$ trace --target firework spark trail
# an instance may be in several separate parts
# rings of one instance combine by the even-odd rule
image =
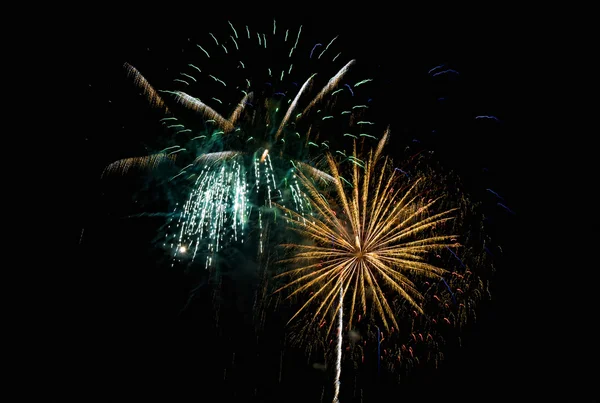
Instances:
[[[192,250],[191,261],[195,259],[199,252],[206,252],[205,269],[212,266],[214,254],[220,251],[227,242],[239,242],[243,244],[246,226],[251,219],[254,193],[258,194],[263,188],[266,192],[264,204],[270,207],[272,198],[281,199],[282,193],[277,187],[275,175],[268,150],[264,150],[261,157],[253,156],[252,173],[246,172],[244,156],[234,152],[221,152],[201,156],[198,161],[205,164],[192,189],[175,226],[179,236],[175,243],[171,244],[176,259],[187,252],[180,253],[181,249]],[[304,202],[298,189],[298,183],[292,183],[292,200],[299,211],[304,211]],[[258,209],[258,226],[262,228],[262,213]],[[259,244],[259,253],[263,250],[262,238]]]
[[[233,124],[227,119],[223,117],[213,109],[199,100],[183,92],[179,91],[177,93],[177,101],[184,105],[191,110],[202,113],[207,118],[215,121],[219,127],[226,132],[231,132],[234,128]],[[237,108],[233,115],[235,117],[237,113]]]
[[[160,108],[164,108],[165,113],[169,112],[169,110],[166,106],[163,100],[158,93],[140,73],[137,69],[128,63],[125,63],[124,66],[126,69],[129,76],[133,76],[135,85],[139,87],[147,98],[151,106]]]
[[[206,266],[209,267],[212,259],[211,255],[219,251],[223,241],[223,227],[229,225],[233,231],[232,237],[237,240],[239,230],[242,236],[247,211],[246,200],[247,184],[244,179],[240,164],[234,161],[230,170],[223,164],[219,170],[212,170],[208,169],[199,175],[195,188],[191,193],[180,220],[181,232],[176,251],[185,245],[189,248],[195,241],[193,259],[195,258],[199,246],[205,232],[212,241],[208,247],[209,256],[207,257]],[[229,217],[227,209],[228,202],[234,205],[234,212]]]
[[[134,157],[118,160],[106,166],[101,175],[101,177],[115,173],[126,174],[130,169],[135,168],[153,169],[167,161],[174,162],[176,158],[176,155],[170,155],[163,152],[141,157]]]
[[[278,129],[275,136],[276,140],[280,135],[282,130],[289,119],[298,102],[299,99],[309,85],[314,76],[314,74],[307,79],[294,99],[284,117],[281,124]]]
[[[356,60],[351,60],[334,76],[330,79],[328,83],[310,103],[304,110],[302,115],[308,114],[306,113],[315,105],[322,100],[324,96],[325,96],[339,85],[340,80],[342,79],[349,70],[351,66],[355,64]]]
[[[337,343],[336,354],[337,352],[336,361],[336,372],[334,384],[334,392],[333,403],[339,403],[339,392],[341,383],[340,379],[341,373],[342,347],[343,327],[343,287],[340,287],[339,298],[338,321],[338,328]]]

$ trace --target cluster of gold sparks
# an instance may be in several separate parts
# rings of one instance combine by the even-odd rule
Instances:
[[[456,235],[440,233],[445,222],[452,219],[453,208],[436,212],[437,199],[425,199],[415,191],[418,180],[407,186],[391,165],[391,159],[382,156],[383,148],[389,136],[389,129],[381,139],[376,149],[370,152],[365,162],[358,159],[355,145],[351,183],[340,175],[340,164],[329,154],[327,158],[334,181],[334,192],[326,198],[312,179],[299,172],[300,181],[304,186],[313,208],[313,215],[309,219],[286,207],[280,207],[290,216],[290,228],[312,242],[285,245],[294,251],[291,257],[281,262],[296,266],[276,277],[292,277],[279,291],[293,287],[289,297],[310,291],[310,295],[290,321],[312,304],[316,306],[312,317],[323,325],[327,320],[327,316],[334,317],[343,301],[347,301],[344,308],[348,313],[348,328],[352,329],[352,322],[356,312],[366,315],[368,298],[386,329],[391,326],[398,327],[393,310],[388,301],[387,292],[394,292],[410,303],[418,312],[423,313],[421,303],[424,298],[413,282],[414,276],[441,279],[446,270],[427,262],[427,256],[432,252],[451,246],[457,246]],[[335,322],[329,321],[328,334]]]

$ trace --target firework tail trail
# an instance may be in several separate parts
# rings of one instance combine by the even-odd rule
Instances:
[[[378,341],[377,348],[377,359],[378,377],[380,374],[380,362],[381,356],[380,352],[381,340],[381,334],[380,330],[378,326],[374,326],[377,328],[377,343]]]
[[[339,403],[339,397],[340,381],[341,369],[342,347],[342,341],[343,319],[343,287],[340,287],[339,302],[338,327],[339,327],[337,345],[336,371],[335,379],[334,384],[334,394],[333,403]]]

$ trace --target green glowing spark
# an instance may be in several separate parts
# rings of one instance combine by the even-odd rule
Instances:
[[[295,44],[294,43],[294,48],[296,48],[297,47],[299,38],[301,33],[302,27],[301,25],[299,28],[299,29]]]
[[[193,77],[192,76],[185,73],[183,73],[181,72],[180,74],[191,79],[195,82],[197,82],[197,80]]]
[[[171,155],[179,152],[187,150],[184,148],[180,148],[180,149],[173,151],[166,155]]]
[[[234,27],[230,21],[228,21],[229,24],[234,33],[235,37],[238,38],[238,36],[237,32]]]
[[[321,53],[319,54],[318,59],[322,58],[321,57],[329,47],[338,37],[339,36],[337,36],[333,38]]]
[[[195,45],[202,50],[207,56],[209,59],[210,57],[210,56],[208,52],[198,44]]]
[[[219,82],[225,86],[226,86],[225,82],[212,75],[210,75],[208,76],[212,78],[216,81]]]
[[[358,87],[358,86],[363,84],[369,82],[373,81],[373,79],[367,79],[360,81],[354,85],[354,87]]]
[[[237,42],[233,36],[230,36],[232,40],[233,41],[236,48],[236,50],[240,50],[239,49]]]
[[[349,186],[353,187],[352,183],[351,183],[343,177],[341,176],[340,175],[340,179],[347,183]]]
[[[184,174],[187,171],[182,171],[180,172],[169,179],[169,181],[171,181],[179,176]]]

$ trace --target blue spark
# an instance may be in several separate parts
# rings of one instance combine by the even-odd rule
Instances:
[[[476,116],[475,119],[486,119],[498,121],[500,120],[495,116],[489,115],[478,115],[480,116]]]
[[[458,75],[459,75],[459,72],[455,70],[451,69],[447,69],[436,73],[431,76],[436,76],[444,74],[452,73]]]
[[[349,86],[351,85],[346,84],[345,85],[349,90],[350,91],[352,96],[354,96],[354,92],[353,92],[351,87]]]
[[[318,44],[315,44],[310,53],[309,59],[310,57],[312,60],[313,53],[315,49],[319,46],[323,46],[322,45],[321,43],[316,43]]]
[[[455,304],[456,304],[456,300],[454,294],[451,289],[450,287],[444,278],[440,279],[442,280],[450,294],[451,294],[452,299],[454,303]]]
[[[429,70],[428,73],[429,74],[430,74],[434,71],[443,67],[445,67],[445,64],[441,64],[441,65],[436,66]]]
[[[467,268],[466,267],[460,258],[447,246],[446,245],[446,249],[448,249],[452,254],[461,264],[463,268]]]
[[[515,215],[517,214],[505,205],[501,203],[497,203],[497,205],[503,208],[511,214]]]

